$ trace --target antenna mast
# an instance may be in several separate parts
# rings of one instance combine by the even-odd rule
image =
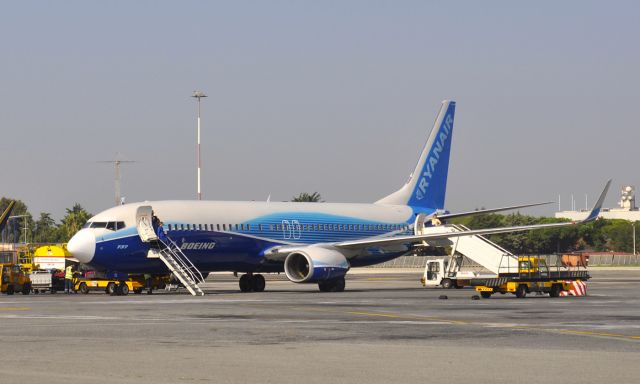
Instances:
[[[97,161],[100,163],[110,163],[114,164],[115,168],[115,205],[122,205],[121,188],[121,176],[120,165],[124,163],[136,163],[136,161],[127,160],[123,160],[115,159],[117,160],[103,161]]]

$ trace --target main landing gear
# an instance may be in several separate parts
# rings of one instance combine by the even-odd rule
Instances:
[[[333,279],[319,282],[318,284],[320,292],[343,292],[345,289],[345,276]]]
[[[239,280],[239,285],[241,292],[263,292],[265,288],[266,284],[265,279],[262,274],[256,274],[248,273],[241,276]]]

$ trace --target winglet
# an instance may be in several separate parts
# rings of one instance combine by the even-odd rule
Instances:
[[[0,217],[0,231],[3,229],[8,219],[11,212],[15,205],[15,201],[11,201],[5,210]]]
[[[582,220],[582,224],[583,223],[589,222],[595,220],[598,216],[600,212],[605,198],[609,188],[612,181],[610,178],[596,203],[590,213],[586,219]]]

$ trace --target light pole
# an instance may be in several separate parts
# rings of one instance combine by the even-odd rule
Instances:
[[[196,148],[197,156],[197,199],[202,201],[201,184],[201,157],[200,146],[201,128],[200,105],[201,99],[208,96],[203,92],[197,90],[193,92],[192,98],[193,97],[197,99],[197,150]]]
[[[17,215],[13,216],[10,216],[9,219],[14,219],[23,218],[24,220],[24,242],[26,245],[27,241],[27,218],[30,216],[28,215]],[[15,239],[18,240],[20,239]]]

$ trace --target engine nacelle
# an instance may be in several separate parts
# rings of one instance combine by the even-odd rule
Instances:
[[[328,280],[344,276],[350,268],[350,264],[342,253],[335,250],[314,246],[309,246],[289,254],[285,260],[284,265],[285,273],[288,279],[295,283],[311,283]]]

